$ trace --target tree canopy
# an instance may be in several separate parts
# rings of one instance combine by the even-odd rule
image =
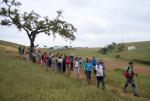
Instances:
[[[37,34],[42,33],[44,33],[48,35],[53,35],[55,38],[57,33],[58,34],[63,37],[71,40],[75,40],[76,38],[74,34],[77,30],[72,24],[65,21],[61,19],[62,13],[62,11],[57,11],[57,17],[51,20],[47,17],[49,16],[41,17],[40,15],[33,11],[29,12],[20,13],[18,7],[21,6],[21,3],[16,1],[17,0],[10,0],[12,1],[7,0],[3,0],[0,2],[3,7],[1,5],[0,11],[0,15],[2,19],[0,24],[3,25],[8,26],[15,25],[20,31],[23,30],[25,31],[28,36],[30,40],[30,47],[34,47],[34,42],[37,35]]]

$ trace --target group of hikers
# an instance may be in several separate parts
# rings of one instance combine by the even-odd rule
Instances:
[[[26,52],[25,49],[25,47],[21,46],[19,46],[18,50],[19,56],[23,58],[28,61],[30,60],[34,63],[42,64],[46,69],[50,68],[53,71],[58,71],[58,72],[71,74],[71,72],[75,72],[73,73],[75,74],[77,79],[79,79],[80,75],[81,74],[85,74],[86,78],[88,84],[90,84],[91,80],[91,75],[92,73],[95,75],[97,83],[97,87],[98,89],[101,82],[102,86],[102,90],[105,90],[105,75],[106,77],[105,70],[106,68],[103,61],[102,60],[98,60],[94,57],[92,58],[86,57],[87,58],[78,57],[73,56],[75,55],[68,56],[70,55],[66,56],[67,55],[56,53],[58,54],[43,52],[34,48],[28,48]],[[126,78],[126,81],[123,90],[124,94],[126,91],[126,89],[130,83],[133,89],[133,94],[134,96],[138,96],[136,89],[135,83],[134,80],[134,75],[138,75],[134,73],[133,66],[133,62],[130,61],[127,68],[123,73]]]

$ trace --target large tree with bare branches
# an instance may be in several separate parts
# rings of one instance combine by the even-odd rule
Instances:
[[[76,38],[74,34],[76,31],[77,30],[72,24],[62,20],[61,18],[62,14],[62,11],[57,11],[57,17],[51,20],[46,16],[47,17],[42,17],[38,14],[33,11],[29,12],[20,13],[18,7],[21,6],[21,3],[14,0],[8,1],[10,0],[2,0],[0,6],[1,4],[0,11],[1,21],[1,25],[9,26],[14,25],[21,31],[22,30],[24,30],[28,36],[30,41],[30,47],[34,47],[34,43],[35,39],[38,34],[43,33],[49,35],[53,35],[55,38],[56,34],[58,34],[63,37],[71,40],[75,40],[75,38]]]

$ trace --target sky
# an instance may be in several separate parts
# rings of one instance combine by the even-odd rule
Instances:
[[[78,29],[76,34],[75,32],[76,40],[74,41],[66,40],[58,35],[55,39],[53,36],[48,36],[42,33],[38,35],[35,41],[35,45],[38,44],[41,48],[45,45],[49,47],[55,46],[55,45],[59,46],[63,46],[67,45],[75,47],[103,47],[114,42],[118,43],[125,42],[148,41],[150,41],[150,0],[19,0],[22,4],[21,8],[20,6],[19,8],[21,12],[29,12],[33,10],[42,16],[47,16],[51,19],[55,18],[57,14],[57,10],[61,10],[63,11],[63,15],[62,19],[73,24],[77,29]],[[22,30],[21,32],[17,30],[15,26],[9,27],[4,26],[0,26],[0,40],[4,40],[30,46],[30,42],[25,31]],[[2,6],[1,4],[0,7]]]

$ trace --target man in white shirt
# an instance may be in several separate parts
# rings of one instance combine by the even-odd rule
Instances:
[[[100,81],[102,84],[102,90],[105,90],[105,84],[104,80],[105,74],[104,72],[105,68],[104,64],[102,60],[99,60],[95,68],[96,72],[97,82],[97,88],[99,88]]]

